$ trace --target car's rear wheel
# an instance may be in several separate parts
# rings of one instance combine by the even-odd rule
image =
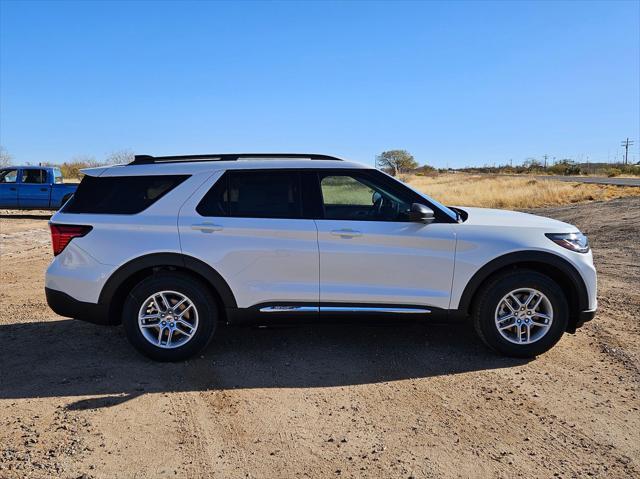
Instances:
[[[162,272],[146,278],[136,285],[127,297],[124,307],[122,321],[128,338],[132,345],[142,353],[155,360],[164,361],[178,361],[187,359],[201,351],[210,341],[216,329],[218,314],[218,307],[214,297],[205,285],[191,276],[177,272]]]
[[[517,357],[532,357],[546,352],[558,342],[567,328],[569,310],[566,298],[561,289],[551,278],[537,272],[528,270],[516,270],[494,278],[479,292],[475,302],[472,316],[475,328],[481,339],[491,348],[505,355]]]

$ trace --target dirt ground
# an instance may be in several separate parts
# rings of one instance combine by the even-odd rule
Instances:
[[[598,477],[615,478],[640,477],[640,197],[538,210],[536,212],[576,224],[590,236],[600,277],[599,312],[595,320],[573,335],[566,335],[552,351],[532,361],[505,359],[487,351],[466,325],[309,326],[283,329],[223,329],[201,358],[180,364],[156,364],[139,355],[127,344],[121,327],[101,327],[59,317],[47,309],[43,291],[43,272],[52,257],[46,215],[0,213],[1,252],[0,329],[0,478],[45,477],[189,477],[253,478],[302,477]]]

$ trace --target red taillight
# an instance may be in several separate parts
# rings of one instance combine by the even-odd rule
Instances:
[[[55,256],[61,253],[73,238],[84,236],[91,231],[92,227],[90,226],[55,224],[50,224],[52,243],[54,256]]]

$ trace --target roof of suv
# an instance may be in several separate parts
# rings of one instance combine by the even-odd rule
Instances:
[[[91,176],[131,176],[169,174],[192,174],[210,171],[233,169],[281,169],[294,168],[298,169],[315,168],[332,168],[369,169],[373,167],[358,163],[347,161],[326,155],[311,154],[265,153],[250,153],[246,154],[215,154],[162,157],[153,157],[145,155],[136,156],[134,161],[128,164],[84,169],[82,172]]]

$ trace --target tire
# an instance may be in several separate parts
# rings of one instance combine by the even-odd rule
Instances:
[[[140,352],[150,358],[159,361],[180,361],[190,358],[204,349],[210,342],[216,329],[219,315],[219,307],[210,290],[201,282],[189,275],[177,272],[161,272],[146,278],[136,285],[127,297],[124,304],[122,321],[128,340]],[[139,320],[140,314],[145,314],[147,318]],[[171,307],[177,307],[174,312]]]
[[[515,270],[490,280],[479,292],[474,303],[472,318],[476,332],[485,344],[492,349],[506,356],[525,358],[534,357],[551,349],[560,339],[567,329],[569,310],[567,300],[561,288],[550,278],[532,270]],[[544,296],[535,310],[529,309],[522,305],[533,294],[530,304],[534,306],[540,296]],[[506,296],[515,291],[514,297]],[[527,337],[527,327],[529,332]]]

